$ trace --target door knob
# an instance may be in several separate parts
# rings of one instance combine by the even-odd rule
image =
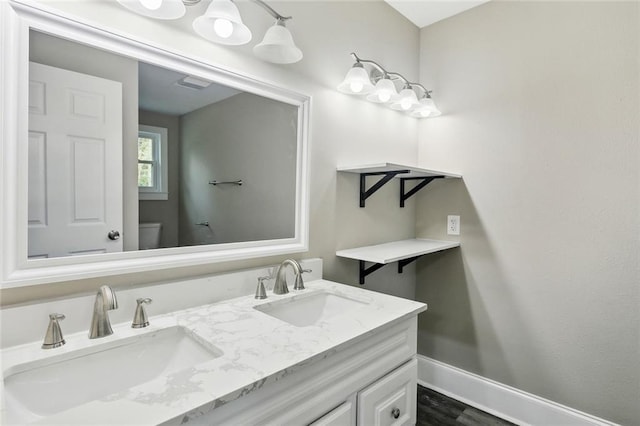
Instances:
[[[115,230],[111,230],[108,234],[108,238],[111,240],[117,240],[120,238],[120,234],[119,232]]]

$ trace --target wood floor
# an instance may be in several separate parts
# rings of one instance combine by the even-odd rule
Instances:
[[[514,426],[514,424],[472,407],[427,388],[418,385],[417,426],[458,426],[462,425],[471,426]]]

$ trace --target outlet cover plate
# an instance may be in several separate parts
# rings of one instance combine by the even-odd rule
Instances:
[[[448,215],[447,218],[447,234],[450,235],[460,235],[460,216],[458,215]]]

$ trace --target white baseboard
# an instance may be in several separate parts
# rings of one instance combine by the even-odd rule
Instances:
[[[418,354],[418,383],[424,386],[451,397],[464,403],[520,425],[538,425],[542,426],[559,425],[583,425],[616,426],[616,424],[537,396],[466,371]]]

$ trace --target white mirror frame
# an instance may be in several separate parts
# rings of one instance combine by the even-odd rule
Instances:
[[[1,289],[121,274],[303,252],[308,250],[309,186],[308,144],[311,97],[190,57],[155,46],[145,44],[109,30],[86,25],[29,0],[13,0],[0,3],[0,85],[2,96],[0,102],[2,143],[0,147],[1,168],[0,177],[0,248]],[[28,176],[27,172],[28,144],[28,53],[30,28],[114,52],[156,65],[176,70],[290,104],[298,107],[297,169],[295,232],[293,238],[259,241],[173,248],[45,259],[27,260],[27,211]]]

